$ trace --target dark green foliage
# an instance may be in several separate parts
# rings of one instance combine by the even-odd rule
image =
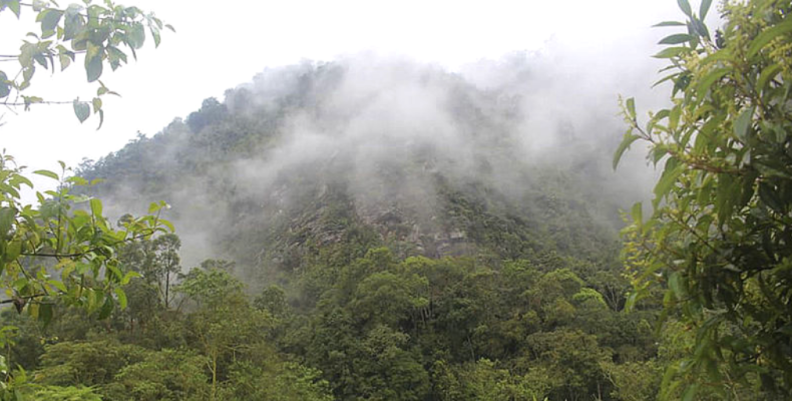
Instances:
[[[216,125],[222,122],[228,115],[228,111],[225,105],[219,102],[214,98],[208,98],[203,101],[201,108],[197,111],[190,114],[185,122],[193,133],[200,133],[207,125]]]
[[[663,383],[664,397],[690,399],[700,394],[721,399],[741,399],[741,394],[753,392],[772,399],[788,398],[792,391],[792,228],[792,110],[789,106],[792,72],[789,55],[792,47],[792,4],[788,1],[730,1],[723,4],[723,27],[713,36],[685,0],[678,1],[687,22],[663,26],[687,26],[687,32],[666,37],[660,44],[681,46],[667,47],[654,57],[668,59],[668,75],[662,80],[674,82],[668,108],[651,113],[645,126],[637,118],[634,99],[625,100],[623,111],[629,129],[613,160],[616,164],[626,148],[637,140],[649,145],[647,158],[664,171],[654,187],[653,213],[645,219],[640,203],[633,208],[631,224],[623,231],[626,242],[624,253],[635,289],[632,301],[663,291],[664,316],[678,318],[695,334],[693,351],[678,365],[670,365]],[[702,2],[701,15],[705,15],[711,1]]]
[[[512,262],[490,268],[472,259],[447,258],[439,260],[416,257],[397,263],[386,248],[369,251],[366,257],[354,262],[339,272],[339,281],[328,284],[312,318],[310,344],[305,352],[308,361],[322,370],[340,400],[380,396],[400,387],[397,382],[370,381],[369,377],[388,378],[399,375],[409,387],[395,392],[405,399],[424,399],[432,394],[439,399],[499,399],[507,393],[521,399],[553,394],[570,399],[597,394],[608,400],[614,388],[601,364],[624,360],[652,360],[655,351],[651,325],[636,315],[624,315],[609,309],[599,294],[568,269],[555,270],[545,273],[527,261]],[[614,342],[622,340],[634,345],[635,351],[624,349],[618,354],[598,342],[597,335]],[[624,339],[612,339],[610,333],[622,329]],[[540,381],[523,383],[524,377],[545,378]],[[592,313],[596,314],[597,326],[590,326]],[[471,375],[483,375],[477,385]],[[497,382],[496,388],[484,390]]]
[[[100,339],[95,341],[61,342],[47,346],[41,360],[41,367],[38,371],[38,381],[46,384],[66,386],[72,384],[79,384],[87,386],[94,386],[108,383],[112,381],[121,369],[130,364],[134,364],[142,360],[146,350],[138,346],[121,344],[113,339]]]
[[[121,401],[200,400],[206,399],[209,392],[209,387],[203,359],[192,350],[173,350],[167,349],[159,351],[149,351],[142,360],[127,365],[119,371],[112,382],[103,387],[102,392],[109,399]]]

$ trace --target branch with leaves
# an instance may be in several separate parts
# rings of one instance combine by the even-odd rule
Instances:
[[[661,27],[680,27],[686,31],[663,38],[659,44],[668,46],[654,56],[669,61],[668,74],[657,83],[671,83],[671,107],[650,114],[645,127],[640,126],[633,98],[623,102],[622,110],[629,128],[614,157],[614,169],[625,151],[638,140],[649,145],[648,160],[664,170],[654,189],[653,214],[644,221],[641,204],[632,207],[632,223],[624,229],[626,263],[633,273],[635,291],[630,299],[633,304],[658,286],[666,291],[664,316],[676,315],[696,331],[696,353],[668,375],[666,397],[691,399],[701,392],[709,392],[718,398],[730,398],[735,387],[760,388],[771,398],[792,392],[792,308],[792,256],[790,222],[792,215],[792,110],[789,106],[792,87],[792,4],[785,0],[724,1],[720,10],[725,23],[712,37],[704,22],[713,1],[703,0],[697,15],[687,0],[678,0],[686,22],[668,21],[657,25]]]
[[[103,215],[103,203],[98,199],[71,193],[74,186],[91,185],[79,177],[67,177],[68,170],[63,163],[61,175],[43,169],[33,173],[58,180],[58,190],[36,193],[39,203],[38,209],[20,202],[20,192],[24,186],[33,188],[32,182],[23,175],[23,168],[15,165],[12,157],[3,154],[0,158],[0,239],[0,282],[10,299],[24,299],[30,313],[46,322],[52,318],[54,299],[64,304],[82,307],[89,313],[97,313],[100,319],[109,316],[116,304],[122,308],[126,307],[126,297],[122,289],[136,274],[122,270],[116,251],[123,244],[174,231],[171,223],[161,218],[159,213],[168,206],[163,202],[151,204],[148,215],[137,218],[125,218],[116,230]],[[41,260],[40,256],[52,256],[55,260],[51,262]]]
[[[18,0],[0,0],[0,12],[11,11],[19,20],[26,12],[23,7],[29,8],[35,15],[35,21],[40,23],[40,32],[29,32],[22,42],[19,55],[0,55],[0,61],[17,61],[21,67],[11,76],[8,69],[0,70],[0,105],[8,107],[23,106],[26,111],[34,104],[72,104],[76,115],[80,122],[87,120],[92,113],[99,116],[101,128],[104,118],[102,97],[106,95],[119,95],[105,86],[100,80],[106,63],[114,71],[128,62],[128,52],[137,60],[136,51],[144,46],[147,29],[156,46],[160,46],[162,29],[174,30],[172,26],[165,24],[152,13],[146,13],[136,7],[124,7],[107,0],[100,5],[87,1],[84,5],[72,4],[62,10],[56,3],[37,0],[30,4],[22,3]],[[97,94],[89,103],[78,98],[72,101],[48,101],[38,96],[26,94],[38,67],[54,71],[58,65],[61,72],[76,62],[78,55],[82,56],[88,83],[98,82]]]

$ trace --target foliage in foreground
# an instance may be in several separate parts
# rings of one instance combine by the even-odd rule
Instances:
[[[21,41],[19,55],[0,55],[0,61],[17,61],[20,69],[16,72],[5,66],[0,72],[0,104],[10,107],[24,106],[25,110],[36,104],[71,104],[79,121],[83,122],[93,114],[99,115],[101,128],[104,117],[102,96],[119,95],[105,86],[100,80],[106,64],[114,71],[128,62],[128,51],[136,59],[136,52],[144,45],[148,30],[157,47],[161,40],[161,30],[165,28],[173,30],[172,26],[165,24],[151,13],[147,13],[136,7],[126,7],[106,0],[97,5],[90,0],[81,3],[74,3],[63,9],[55,2],[36,0],[30,4],[14,0],[0,0],[0,13],[13,13],[19,20],[31,13],[35,15],[35,21],[40,23],[40,30],[28,33]],[[69,102],[48,100],[28,93],[38,67],[55,72],[58,65],[62,72],[78,61],[78,55],[82,55],[87,82],[98,82],[97,94],[90,102],[80,101],[79,97]]]
[[[126,308],[127,297],[122,287],[130,282],[134,274],[126,272],[118,257],[118,250],[125,244],[174,230],[168,221],[159,218],[159,211],[166,206],[163,202],[152,204],[148,215],[136,218],[128,216],[116,227],[103,215],[103,203],[98,199],[73,193],[73,187],[92,184],[83,178],[70,175],[64,163],[60,174],[45,170],[32,172],[58,181],[57,189],[36,194],[38,206],[23,204],[20,192],[34,189],[22,166],[3,151],[0,155],[0,289],[6,297],[0,304],[12,304],[18,313],[26,312],[48,324],[60,306],[77,307],[100,319],[107,319],[116,307]],[[93,113],[99,115],[101,127],[104,116],[102,96],[115,94],[100,81],[105,63],[115,70],[127,62],[127,55],[120,47],[125,46],[134,57],[145,41],[147,28],[157,46],[160,42],[160,30],[167,26],[151,14],[147,14],[135,7],[124,7],[105,0],[101,6],[88,1],[62,9],[54,2],[34,0],[31,4],[13,0],[0,0],[0,13],[13,13],[18,20],[32,11],[40,25],[40,31],[28,33],[21,41],[19,54],[0,56],[0,61],[19,63],[19,69],[15,74],[11,69],[14,64],[4,64],[0,74],[0,105],[12,109],[22,106],[27,110],[36,103],[71,104],[79,121],[83,122]],[[82,54],[87,82],[98,82],[97,94],[90,103],[76,99],[72,102],[47,101],[28,92],[38,67],[55,71],[57,62],[62,72],[78,59]],[[30,385],[24,370],[12,370],[3,358],[0,396],[4,400],[18,400],[31,395],[37,399],[77,399],[92,400],[99,399],[88,387],[39,387]],[[18,328],[7,324],[0,329],[0,346],[10,349],[15,346]]]
[[[712,1],[704,1],[697,16],[685,0],[679,0],[688,22],[665,22],[660,25],[687,27],[685,32],[666,37],[659,43],[670,45],[655,56],[668,60],[670,74],[662,80],[672,82],[672,107],[651,113],[645,126],[639,125],[633,100],[626,100],[625,113],[630,129],[616,155],[616,163],[626,147],[638,139],[649,144],[649,159],[665,168],[655,188],[652,216],[644,220],[640,203],[632,209],[632,223],[624,232],[627,243],[624,252],[632,272],[637,298],[648,295],[656,285],[665,288],[666,316],[680,316],[686,329],[696,334],[694,345],[684,364],[669,368],[663,395],[674,399],[682,389],[686,400],[699,393],[735,399],[760,389],[770,395],[787,396],[792,392],[792,177],[792,108],[789,101],[792,90],[792,5],[786,0],[725,1],[722,12],[726,24],[712,35],[702,21]]]
[[[115,311],[108,321],[98,322],[76,310],[62,311],[49,327],[37,327],[25,317],[6,312],[4,319],[25,328],[17,342],[28,351],[12,355],[12,363],[22,363],[35,384],[86,389],[109,400],[387,400],[486,400],[583,399],[595,395],[604,400],[629,400],[657,389],[656,364],[671,362],[659,356],[652,330],[654,313],[650,311],[626,315],[610,308],[599,293],[579,277],[587,271],[560,259],[540,266],[526,260],[493,265],[470,258],[430,259],[416,256],[399,262],[388,248],[369,249],[363,257],[342,265],[317,261],[293,291],[306,284],[319,292],[316,305],[299,308],[280,286],[269,286],[252,299],[232,274],[233,264],[211,259],[176,280],[177,299],[167,308],[160,287],[165,277],[149,278],[158,248],[143,246],[144,252],[123,252],[125,262],[141,275],[129,284],[130,307]],[[337,271],[336,275],[316,275],[322,270]]]

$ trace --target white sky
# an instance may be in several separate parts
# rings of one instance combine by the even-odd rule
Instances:
[[[403,55],[455,69],[463,64],[522,50],[538,50],[551,39],[586,57],[597,58],[599,53],[613,55],[614,46],[622,46],[624,54],[640,61],[657,49],[651,46],[664,33],[648,28],[654,23],[681,15],[674,0],[631,0],[413,1],[290,0],[286,1],[124,0],[122,4],[155,11],[157,16],[176,27],[178,33],[164,32],[161,47],[155,51],[149,39],[138,60],[114,73],[106,66],[102,79],[111,89],[121,93],[123,98],[105,100],[106,118],[103,129],[97,131],[98,118],[92,118],[82,125],[75,119],[71,106],[35,106],[31,112],[0,110],[6,124],[0,128],[0,146],[30,168],[56,169],[58,159],[74,167],[84,157],[95,159],[121,147],[139,131],[151,137],[176,117],[183,117],[200,107],[202,100],[213,95],[221,99],[224,91],[247,81],[267,67],[291,64],[304,59],[329,60],[341,55],[367,51]],[[51,74],[40,69],[27,95],[42,95],[48,100],[71,100],[78,95],[90,100],[96,88],[86,84],[82,67],[78,63],[64,73]],[[0,54],[15,54],[29,25],[18,21],[7,11],[0,14]],[[18,67],[13,63],[0,63],[0,68],[11,75]],[[33,21],[32,10],[23,9],[23,21]],[[655,76],[647,76],[647,87]]]

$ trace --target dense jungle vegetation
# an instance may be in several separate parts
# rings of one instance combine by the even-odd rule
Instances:
[[[558,137],[563,149],[525,147],[525,123],[536,117],[524,104],[543,76],[528,62],[518,84],[481,89],[459,74],[402,60],[348,59],[268,70],[171,124],[150,138],[143,135],[98,161],[86,161],[73,172],[36,172],[59,181],[59,189],[39,195],[39,207],[21,206],[19,189],[31,185],[11,156],[0,157],[0,260],[7,307],[2,312],[2,400],[526,400],[784,400],[792,388],[790,228],[792,221],[791,80],[792,26],[790,1],[725,2],[720,8],[723,26],[712,34],[703,22],[713,5],[705,0],[695,12],[686,0],[678,0],[687,21],[659,24],[684,31],[664,38],[659,58],[668,59],[671,102],[642,122],[632,98],[622,102],[627,132],[620,147],[611,132],[624,130],[625,123],[603,119],[563,122],[535,135]],[[88,80],[99,83],[97,102],[73,102],[79,120],[103,115],[100,97],[111,91],[98,81],[104,63],[119,68],[122,43],[133,52],[143,44],[145,25],[156,42],[165,24],[140,10],[109,5],[61,10],[54,4],[37,9],[44,33],[85,51]],[[614,166],[636,140],[649,144],[649,160],[662,168],[651,205],[630,204],[642,196],[613,177],[610,160],[615,148]],[[50,55],[69,66],[76,53],[40,41],[22,68],[55,67]],[[16,82],[0,71],[0,98],[27,90],[32,71]],[[0,12],[20,13],[19,1],[0,0]],[[23,95],[27,107],[45,100]]]

